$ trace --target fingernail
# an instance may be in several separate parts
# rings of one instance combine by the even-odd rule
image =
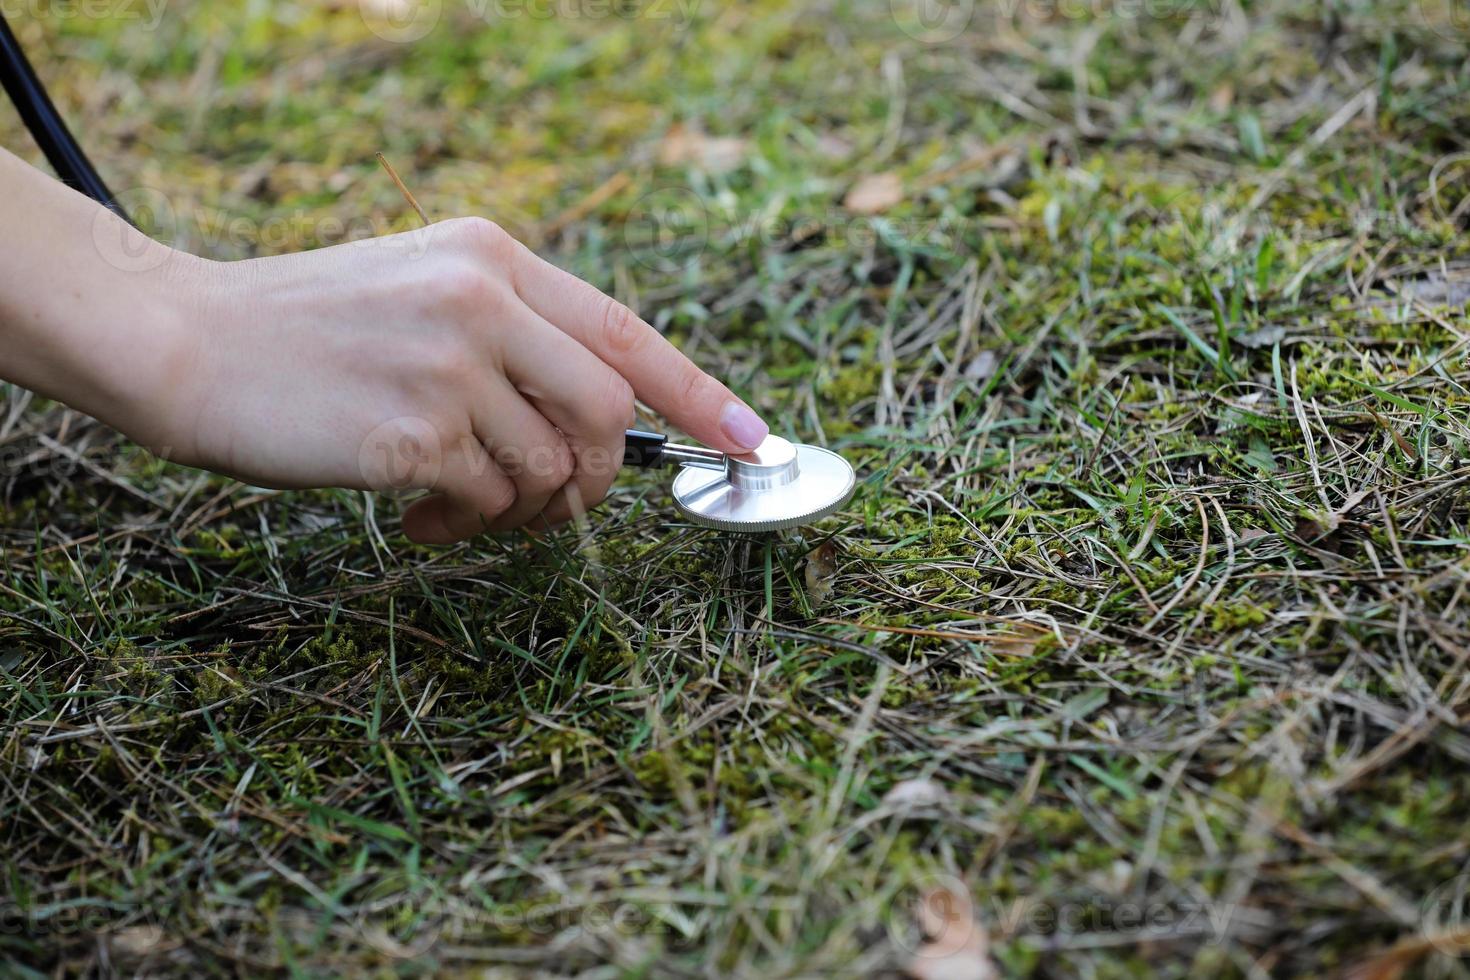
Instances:
[[[769,431],[769,427],[752,410],[740,403],[731,401],[724,406],[721,416],[721,429],[729,439],[744,449],[755,449],[763,442]]]

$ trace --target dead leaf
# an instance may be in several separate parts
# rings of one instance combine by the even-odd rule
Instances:
[[[975,916],[973,902],[969,895],[941,887],[933,889],[923,896],[917,911],[918,924],[925,938],[915,951],[906,971],[912,980],[998,980],[999,974],[989,954],[989,935]]]
[[[843,201],[843,206],[850,212],[855,214],[870,215],[877,214],[892,208],[903,200],[904,192],[902,178],[896,173],[892,171],[861,177],[848,192]]]
[[[883,797],[883,804],[895,808],[911,808],[940,805],[948,801],[950,795],[943,785],[927,779],[911,779],[901,781],[893,786]]]
[[[742,163],[747,155],[748,145],[746,140],[734,137],[712,137],[696,129],[691,129],[677,123],[668,132],[659,146],[658,161],[665,166],[693,166],[710,173],[723,173],[734,169]]]
[[[1295,520],[1295,535],[1303,543],[1324,546],[1327,540],[1337,529],[1340,518],[1335,514],[1321,514],[1314,512],[1302,512]]]
[[[837,570],[838,549],[834,540],[829,538],[816,547],[808,556],[804,572],[804,578],[808,599],[813,608],[817,608],[827,600],[832,591]]]
[[[1233,104],[1235,92],[1233,86],[1227,82],[1216,88],[1209,97],[1208,102],[1210,108],[1216,112],[1221,113],[1227,112]]]

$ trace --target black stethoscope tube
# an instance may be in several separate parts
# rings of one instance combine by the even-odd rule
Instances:
[[[657,465],[667,440],[667,436],[656,433],[633,429],[627,429],[625,435],[624,465],[647,467]]]
[[[29,62],[4,17],[0,13],[0,80],[27,128],[62,181],[126,218],[108,188],[68,129]]]

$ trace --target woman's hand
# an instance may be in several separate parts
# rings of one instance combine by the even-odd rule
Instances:
[[[617,471],[636,395],[694,438],[727,452],[757,447],[768,429],[753,412],[625,307],[539,258],[486,220],[458,218],[419,231],[287,256],[228,263],[204,261],[154,242],[102,207],[0,149],[0,225],[25,230],[26,245],[0,254],[0,376],[95,416],[172,461],[222,471],[259,485],[431,491],[404,514],[404,530],[415,541],[447,543],[487,530],[554,525],[601,501]]]
[[[284,488],[327,487],[433,491],[404,513],[403,530],[415,541],[448,544],[486,530],[554,526],[602,500],[621,463],[625,428],[634,421],[634,397],[640,398],[692,437],[724,451],[741,452],[760,444],[768,427],[724,386],[698,369],[650,326],[585,282],[543,261],[487,220],[457,218],[414,232],[292,255],[228,263],[194,261],[186,275],[175,275],[186,312],[176,320],[170,396],[144,402],[113,423],[178,462],[224,472],[255,484]]]

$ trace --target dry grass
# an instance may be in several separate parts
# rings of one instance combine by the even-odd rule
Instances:
[[[937,882],[969,890],[1007,975],[1321,975],[1366,963],[1459,976],[1470,857],[1470,646],[1464,306],[1470,294],[1464,38],[1451,8],[1226,3],[1137,15],[981,7],[960,35],[936,44],[904,34],[884,5],[701,5],[691,20],[480,17],[459,8],[418,44],[384,44],[348,12],[278,3],[264,13],[179,4],[156,34],[75,19],[21,31],[55,69],[58,95],[117,186],[165,188],[182,244],[223,257],[314,246],[339,237],[323,219],[363,215],[379,231],[415,222],[372,159],[380,148],[403,170],[430,214],[488,213],[637,307],[797,436],[842,450],[865,477],[845,512],[798,535],[744,538],[678,525],[657,475],[630,474],[584,532],[423,551],[402,542],[391,503],[348,493],[269,494],[143,458],[85,419],[12,390],[0,426],[5,471],[0,556],[0,840],[4,849],[0,951],[38,972],[414,974],[479,970],[614,975],[845,975],[902,970],[916,945],[915,901]],[[840,203],[860,179],[889,172],[877,200],[879,217],[854,219]],[[705,219],[671,241],[646,238],[653,203]]]

